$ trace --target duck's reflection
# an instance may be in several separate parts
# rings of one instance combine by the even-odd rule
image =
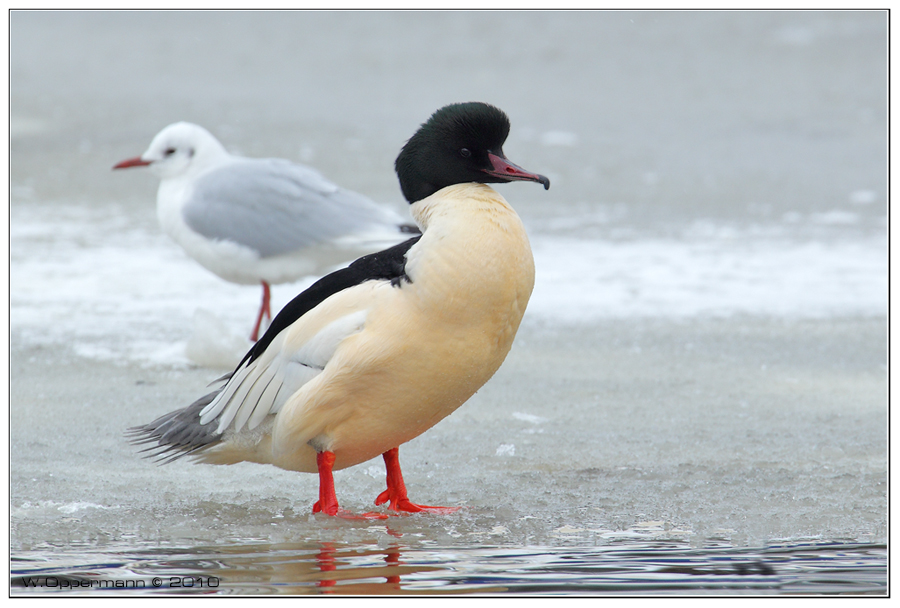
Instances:
[[[337,551],[333,543],[324,542],[320,552],[316,554],[316,561],[320,570],[322,578],[316,582],[316,586],[322,588],[332,588],[337,586],[338,580],[344,581],[339,592],[344,593],[397,593],[401,591],[401,552],[399,546],[392,546],[384,552],[384,566],[372,565],[354,567],[349,561],[341,561],[341,569],[338,573]],[[385,583],[367,582],[351,583],[359,578],[380,578],[385,577]],[[439,569],[432,567],[422,567],[405,570],[414,572]],[[331,593],[334,589],[322,589],[322,593]],[[377,555],[378,551],[367,555]],[[389,589],[383,587],[388,585]]]
[[[419,573],[443,570],[441,566],[405,563],[402,558],[404,551],[414,551],[400,542],[395,542],[386,547],[380,547],[375,544],[359,544],[319,541],[306,543],[251,544],[197,548],[196,553],[204,554],[205,575],[218,577],[221,582],[220,591],[243,593],[332,594],[380,595],[420,594],[429,590],[404,588],[404,581]]]
[[[332,572],[336,570],[335,557],[336,551],[332,543],[323,543],[322,550],[316,556],[316,560],[322,573]],[[317,586],[322,587],[330,587],[336,585],[336,580],[324,578],[317,582]]]

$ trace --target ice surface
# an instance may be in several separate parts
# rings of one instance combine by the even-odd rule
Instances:
[[[878,193],[871,190],[863,189],[851,192],[849,201],[855,205],[868,205],[878,201]]]
[[[185,354],[190,361],[204,367],[213,368],[234,369],[238,363],[253,344],[246,336],[239,335],[228,326],[225,321],[206,309],[199,308],[195,311],[193,319],[193,330],[185,348]]]
[[[421,502],[467,506],[464,512],[447,520],[414,518],[430,535],[446,539],[476,535],[512,542],[597,542],[656,526],[668,538],[722,537],[746,542],[788,537],[881,538],[884,533],[885,468],[884,241],[874,237],[823,242],[757,238],[708,226],[690,229],[679,239],[584,240],[534,233],[538,280],[535,295],[513,352],[499,374],[456,414],[400,450],[408,485]],[[14,538],[21,547],[40,541],[49,529],[68,538],[91,538],[99,534],[199,538],[231,530],[286,539],[319,523],[307,513],[316,493],[316,477],[250,464],[219,468],[181,462],[161,468],[141,459],[122,437],[123,430],[190,402],[242,355],[259,296],[256,286],[233,286],[203,271],[167,240],[108,208],[84,209],[62,205],[49,215],[42,207],[14,207],[12,240],[13,408],[11,415],[14,462],[11,491]],[[383,483],[383,465],[378,460],[337,473],[340,500],[349,508],[365,511]],[[309,282],[275,287],[276,308]]]
[[[675,538],[700,543],[712,536],[755,546],[776,539],[883,539],[885,534],[885,450],[884,373],[869,343],[881,333],[880,321],[833,321],[827,329],[817,321],[723,322],[620,322],[551,331],[526,328],[504,368],[467,405],[426,434],[401,447],[401,460],[413,500],[468,507],[456,516],[401,518],[378,528],[386,541],[393,533],[422,535],[437,542],[492,539],[513,544],[604,543],[628,533],[638,538]],[[139,458],[121,436],[122,430],[193,400],[216,374],[204,369],[127,366],[105,371],[107,363],[69,356],[55,348],[28,347],[14,361],[12,432],[14,466],[10,485],[14,547],[26,548],[50,539],[79,540],[136,538],[190,542],[223,537],[268,538],[279,542],[338,533],[345,540],[372,533],[370,524],[322,521],[308,513],[317,493],[317,478],[253,464],[213,467],[181,462],[161,467]],[[345,508],[364,512],[383,487],[383,464],[377,460],[335,474],[339,498]],[[523,419],[522,410],[541,413],[541,420]],[[55,382],[34,386],[52,370]]]
[[[839,242],[801,241],[727,233],[723,236],[682,239],[643,239],[609,242],[558,238],[534,239],[537,274],[535,293],[527,314],[546,319],[575,323],[602,318],[727,316],[735,314],[768,315],[803,318],[839,315],[885,315],[887,303],[887,267],[886,244],[883,237]]]
[[[251,345],[245,337],[258,307],[259,288],[226,283],[202,269],[153,228],[129,227],[121,207],[91,208],[68,205],[55,207],[52,215],[38,207],[14,207],[12,223],[11,314],[13,326],[32,340],[44,343],[75,343],[82,357],[164,364],[194,363],[216,368],[232,368]],[[742,314],[802,318],[825,318],[831,316],[885,316],[887,289],[886,241],[882,235],[839,240],[793,240],[704,226],[686,228],[683,238],[641,238],[612,240],[564,238],[538,232],[532,236],[536,267],[536,287],[526,315],[527,322],[580,323],[612,318],[680,318]],[[312,277],[293,284],[274,287],[274,311],[312,282]]]
[[[577,145],[578,141],[578,137],[575,133],[564,131],[547,131],[542,134],[540,138],[541,145],[549,146],[572,147]]]

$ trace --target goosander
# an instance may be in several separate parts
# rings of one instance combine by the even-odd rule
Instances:
[[[158,219],[163,230],[193,258],[204,267],[227,281],[242,284],[262,284],[262,301],[251,336],[252,341],[257,341],[264,317],[271,319],[270,285],[294,281],[304,276],[319,274],[357,257],[400,242],[418,230],[395,213],[358,194],[338,187],[313,169],[281,159],[256,159],[231,155],[211,133],[196,124],[180,122],[167,126],[155,136],[143,155],[117,163],[112,169],[146,166],[161,179],[157,197]]]
[[[404,145],[395,164],[402,191],[422,234],[381,252],[368,255],[324,277],[288,304],[220,387],[188,406],[129,431],[133,442],[155,444],[145,450],[167,462],[189,454],[201,463],[224,464],[248,461],[319,474],[319,498],[312,512],[352,517],[338,506],[332,472],[383,455],[387,488],[374,502],[397,512],[451,511],[455,508],[420,505],[410,502],[399,465],[398,446],[425,432],[468,400],[497,371],[510,349],[533,288],[535,265],[522,221],[504,198],[487,184],[524,180],[550,187],[547,177],[526,171],[509,161],[501,150],[509,131],[509,120],[502,111],[488,104],[474,102],[450,105],[436,111]]]

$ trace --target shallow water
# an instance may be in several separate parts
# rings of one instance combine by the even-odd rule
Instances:
[[[115,593],[359,595],[433,594],[660,595],[688,592],[696,594],[885,594],[887,550],[884,545],[868,545],[806,542],[771,546],[757,551],[716,544],[697,551],[680,542],[612,541],[607,545],[585,548],[480,546],[410,547],[400,538],[388,544],[280,543],[253,542],[187,547],[105,548],[87,547],[83,554],[56,553],[53,547],[17,556],[12,567],[12,593]]]
[[[15,13],[11,17],[10,512],[11,592],[72,592],[110,593],[100,581],[144,582],[147,592],[174,593],[192,576],[190,593],[304,593],[777,594],[887,592],[887,436],[886,39],[883,12],[529,13]],[[245,351],[260,290],[225,283],[198,266],[160,232],[153,209],[156,181],[141,172],[110,172],[112,164],[140,153],[160,127],[188,119],[210,128],[231,151],[308,162],[336,182],[403,210],[391,163],[404,139],[438,106],[467,98],[494,102],[512,115],[508,157],[552,179],[549,192],[521,183],[497,187],[523,217],[535,252],[537,284],[513,350],[495,377],[457,412],[399,450],[412,500],[465,507],[454,515],[393,517],[386,522],[345,521],[310,515],[316,477],[250,464],[211,468],[182,461],[161,467],[141,459],[122,431],[192,401]],[[377,459],[335,474],[340,505],[356,513],[369,511],[385,480]],[[315,278],[273,287],[273,308],[280,307]],[[24,577],[41,577],[53,587],[27,587]]]

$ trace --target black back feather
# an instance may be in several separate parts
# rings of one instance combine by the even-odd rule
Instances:
[[[388,249],[361,257],[347,267],[331,273],[320,279],[289,302],[275,317],[266,332],[244,357],[238,367],[259,357],[279,333],[291,325],[330,296],[368,280],[389,280],[396,286],[400,286],[401,281],[411,282],[405,272],[406,253],[422,237],[419,235]]]

